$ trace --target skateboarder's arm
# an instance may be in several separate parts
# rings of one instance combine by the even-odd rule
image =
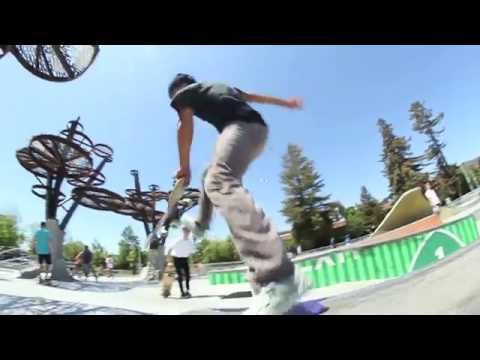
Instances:
[[[251,93],[242,92],[242,97],[245,101],[250,102],[275,105],[287,107],[293,109],[298,108],[298,109],[302,108],[303,104],[300,99],[284,99],[268,96]]]
[[[186,182],[187,184],[189,181],[190,157],[190,151],[193,138],[193,110],[189,108],[184,108],[179,110],[179,120],[177,132],[177,138],[179,155],[180,167],[183,172],[185,172]]]

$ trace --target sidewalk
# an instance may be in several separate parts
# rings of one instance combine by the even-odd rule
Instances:
[[[174,284],[171,297],[166,299],[161,296],[161,285],[157,283],[150,283],[134,278],[116,278],[110,279],[100,278],[97,283],[93,280],[70,283],[53,282],[54,287],[41,285],[34,279],[18,279],[15,271],[5,271],[0,268],[0,314],[138,314],[177,315],[204,309],[244,309],[248,307],[252,298],[244,295],[250,291],[248,284],[228,285],[210,285],[205,278],[191,280],[191,292],[193,297],[189,299],[180,299],[178,285]],[[343,284],[323,289],[314,289],[306,295],[305,299],[330,297],[373,285],[378,284],[378,281]],[[222,299],[229,294],[231,298]]]

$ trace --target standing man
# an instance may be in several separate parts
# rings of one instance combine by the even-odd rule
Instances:
[[[286,256],[283,242],[264,212],[256,207],[253,199],[243,186],[242,179],[249,166],[262,152],[265,147],[268,135],[268,127],[261,114],[252,108],[249,103],[271,104],[292,109],[300,109],[303,103],[297,99],[288,100],[245,92],[225,84],[197,82],[192,76],[185,74],[178,74],[170,84],[168,90],[172,106],[177,112],[179,117],[177,135],[180,167],[176,175],[177,179],[184,179],[186,187],[191,179],[190,160],[190,153],[193,136],[194,115],[214,126],[219,134],[212,161],[204,173],[202,184],[198,220],[188,225],[196,238],[201,238],[204,231],[208,229],[214,205],[220,209],[228,224],[237,250],[248,266],[250,281],[255,294],[253,304],[245,314],[256,315],[266,315],[285,314],[307,289],[301,274],[295,274],[293,262]]]
[[[94,276],[95,276],[96,280],[98,279],[97,275],[92,266],[93,254],[89,249],[88,246],[85,246],[83,251],[81,252],[79,256],[81,260],[82,266],[82,268],[86,281],[91,271]]]
[[[195,251],[195,247],[191,238],[191,230],[186,226],[182,226],[182,233],[180,238],[169,247],[167,251],[167,255],[173,256],[175,269],[177,273],[177,276],[182,298],[191,298],[190,289],[190,275],[189,258]],[[185,279],[186,290],[184,289],[183,284],[183,279]]]
[[[40,266],[39,283],[43,283],[45,281],[50,281],[52,276],[51,271],[51,266],[52,262],[51,257],[50,243],[51,239],[50,233],[46,226],[46,222],[41,222],[41,226],[39,230],[35,233],[33,241],[34,241],[34,246],[38,257],[38,261]],[[44,279],[42,279],[42,272],[44,275]]]
[[[432,207],[433,212],[437,215],[440,211],[440,208],[441,202],[437,195],[436,191],[433,189],[430,182],[426,182],[425,187],[426,190],[424,194],[425,196],[429,201]]]

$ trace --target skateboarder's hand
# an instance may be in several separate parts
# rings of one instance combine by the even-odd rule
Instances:
[[[181,167],[177,172],[175,177],[177,178],[175,179],[184,179],[184,186],[188,186],[190,182],[191,174],[190,168],[188,167]]]
[[[302,100],[297,98],[295,98],[287,100],[287,107],[289,107],[291,109],[302,109],[303,107],[303,102]]]

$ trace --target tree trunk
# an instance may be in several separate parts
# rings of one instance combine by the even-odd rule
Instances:
[[[55,219],[48,219],[46,223],[51,236],[52,237],[51,242],[52,271],[52,279],[59,281],[73,281],[72,277],[67,270],[66,264],[63,257],[63,247],[64,237],[65,233],[59,228],[58,221]]]

